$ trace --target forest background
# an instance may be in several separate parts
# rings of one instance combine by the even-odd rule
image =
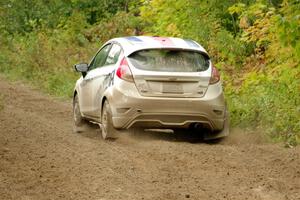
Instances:
[[[114,37],[136,35],[152,35],[180,37],[193,39],[203,45],[210,54],[215,65],[221,73],[231,117],[231,126],[251,130],[258,133],[262,133],[272,142],[284,141],[288,146],[300,144],[300,0],[292,0],[166,0],[50,0],[1,0],[0,5],[0,73],[11,80],[22,80],[50,94],[66,98],[71,98],[75,81],[80,75],[74,72],[73,65],[80,62],[89,62],[93,55],[102,44],[109,39]]]

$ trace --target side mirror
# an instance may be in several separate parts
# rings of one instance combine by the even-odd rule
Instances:
[[[74,65],[75,71],[80,72],[81,72],[83,76],[85,76],[88,70],[88,64],[84,63],[78,63],[80,64],[76,64]]]

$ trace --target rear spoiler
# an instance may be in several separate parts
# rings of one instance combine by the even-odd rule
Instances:
[[[164,46],[166,47],[162,47],[156,48],[157,47],[140,48],[136,49],[128,53],[124,56],[128,57],[133,54],[140,51],[145,50],[153,50],[157,49],[162,50],[160,49],[174,50],[178,50],[189,51],[201,53],[203,55],[208,59],[210,59],[210,57],[207,52],[203,49],[205,51],[203,51],[198,48],[197,49],[193,48],[182,48],[171,46]]]

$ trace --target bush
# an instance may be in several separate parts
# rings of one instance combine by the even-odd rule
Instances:
[[[43,32],[33,32],[24,36],[20,36],[16,35],[10,42],[9,47],[1,47],[1,52],[3,52],[0,57],[0,72],[4,73],[10,78],[15,80],[19,79],[30,82],[51,94],[65,96],[72,96],[73,85],[78,75],[75,74],[72,66],[80,60],[87,61],[91,54],[88,50],[73,43],[73,37],[70,41],[58,42],[52,39],[53,36]]]
[[[238,126],[247,127],[251,126],[263,130],[275,140],[283,140],[291,143],[294,145],[300,142],[300,126],[299,121],[300,103],[299,90],[296,89],[300,85],[300,81],[295,77],[299,76],[299,69],[291,69],[284,72],[278,77],[271,77],[267,75],[253,72],[248,74],[242,86],[238,91],[234,91],[227,88],[227,95],[232,118],[232,122],[234,126]]]
[[[245,61],[245,59],[247,55],[247,49],[245,44],[237,39],[234,38],[228,31],[222,30],[221,31],[217,33],[216,39],[214,44],[214,48],[219,53],[215,54],[218,56],[215,61],[221,62],[225,62],[230,65],[234,66],[238,69],[240,69]]]

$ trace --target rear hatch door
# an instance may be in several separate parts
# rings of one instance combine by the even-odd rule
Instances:
[[[149,49],[136,52],[128,57],[129,64],[133,75],[136,86],[140,94],[144,96],[161,97],[203,97],[208,87],[211,74],[211,70],[209,57],[203,52],[179,49]]]

